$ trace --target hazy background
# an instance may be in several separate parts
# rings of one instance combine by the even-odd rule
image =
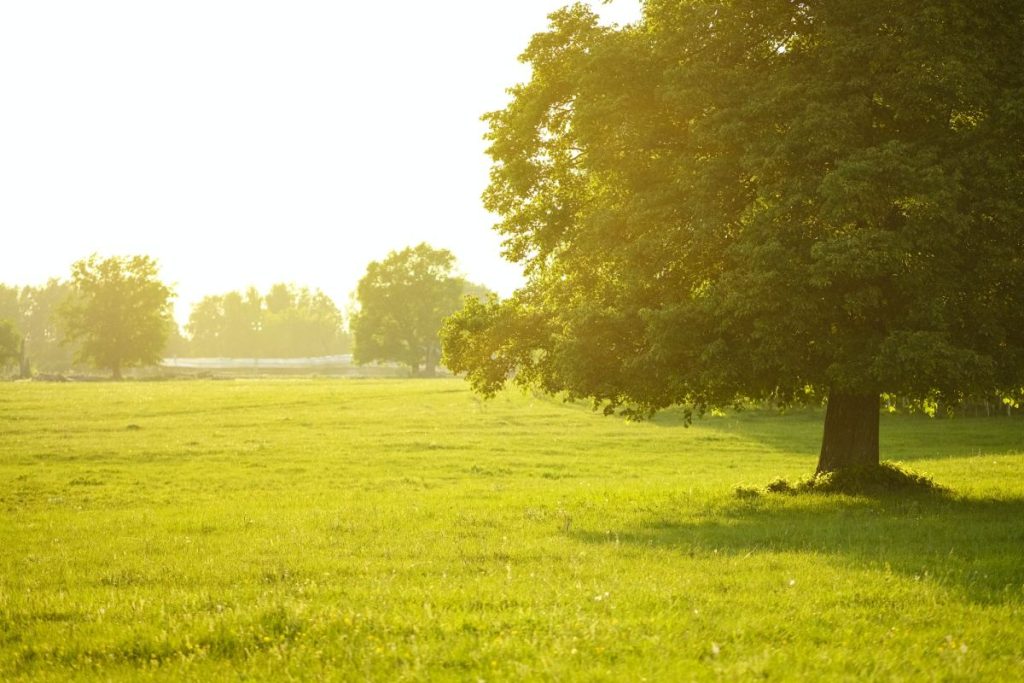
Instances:
[[[288,280],[322,289],[343,306],[368,262],[394,249],[424,241],[453,250],[466,276],[505,295],[519,283],[519,272],[499,257],[499,237],[489,229],[494,220],[479,205],[488,167],[480,115],[506,103],[505,88],[528,77],[528,70],[516,60],[532,34],[545,28],[547,14],[565,4],[562,0],[465,0],[431,3],[410,0],[389,3],[216,1],[35,1],[0,3],[0,232],[0,283],[37,284],[52,276],[67,277],[70,263],[89,254],[147,253],[160,260],[163,278],[177,287],[177,319],[187,318],[190,305],[206,294]],[[637,0],[619,0],[607,6],[594,3],[607,21],[628,22],[639,16]]]

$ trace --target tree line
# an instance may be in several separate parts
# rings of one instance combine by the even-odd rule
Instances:
[[[108,370],[114,378],[121,378],[126,368],[158,364],[166,356],[253,358],[313,357],[351,353],[357,363],[392,362],[407,366],[414,375],[433,375],[441,354],[438,333],[443,320],[461,306],[464,295],[485,299],[491,292],[456,274],[456,262],[451,252],[424,244],[392,252],[380,262],[371,262],[358,286],[349,322],[334,301],[322,291],[285,283],[274,284],[265,294],[254,288],[207,296],[193,306],[183,334],[172,317],[174,290],[160,279],[157,261],[146,255],[101,257],[96,254],[74,263],[68,280],[52,279],[40,287],[0,285],[0,369],[27,378],[35,372],[62,372],[83,364]]]
[[[278,357],[309,357],[341,354],[349,352],[350,338],[344,327],[342,314],[333,300],[321,291],[285,284],[274,284],[265,295],[251,287],[243,292],[236,291],[205,297],[193,307],[185,329],[188,334],[184,347],[190,356],[259,358]]]

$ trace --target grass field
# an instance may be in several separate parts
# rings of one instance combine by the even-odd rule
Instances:
[[[882,425],[883,451],[956,490],[950,498],[874,498],[820,495],[736,497],[734,488],[812,472],[821,428],[820,412],[752,412],[704,419],[688,430],[670,413],[651,423],[632,424],[594,414],[589,408],[513,392],[482,403],[457,380],[256,380],[102,384],[0,383],[0,680],[128,679],[517,680],[1019,680],[1024,678],[1024,420],[1017,418],[935,419],[885,416]]]

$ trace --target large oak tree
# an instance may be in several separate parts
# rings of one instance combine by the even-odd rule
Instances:
[[[500,216],[507,257],[524,266],[528,283],[505,302],[470,302],[444,330],[445,363],[488,394],[511,378],[639,416],[676,404],[695,411],[753,398],[786,403],[828,400],[818,471],[877,466],[879,397],[887,393],[915,400],[959,400],[969,395],[1020,391],[1024,378],[1024,3],[952,1],[646,0],[641,21],[622,28],[600,26],[593,12],[579,4],[553,14],[550,30],[534,37],[522,58],[533,69],[530,81],[512,89],[510,105],[487,116],[493,168],[484,203]]]

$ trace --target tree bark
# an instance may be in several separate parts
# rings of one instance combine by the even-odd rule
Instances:
[[[851,394],[832,390],[829,394],[821,449],[816,474],[849,469],[867,469],[879,466],[879,396],[875,394]]]

